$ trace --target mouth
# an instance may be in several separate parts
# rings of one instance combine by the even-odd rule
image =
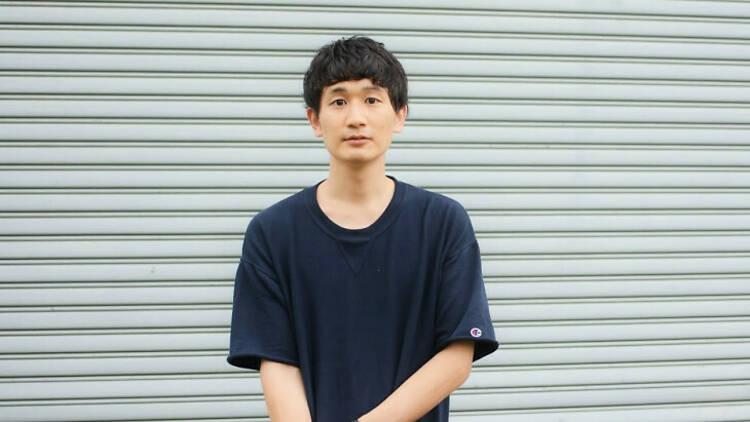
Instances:
[[[344,142],[350,145],[354,145],[358,146],[367,144],[367,143],[372,139],[368,137],[363,135],[354,135],[344,138]]]
[[[362,135],[353,135],[348,137],[347,137],[343,140],[348,141],[352,141],[356,142],[358,141],[360,142],[371,139],[369,137]]]

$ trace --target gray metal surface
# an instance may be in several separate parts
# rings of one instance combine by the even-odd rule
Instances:
[[[183,0],[155,2],[0,2],[0,421],[224,421],[267,420],[258,374],[225,363],[233,278],[246,223],[257,211],[326,176],[327,153],[305,121],[300,79],[316,48],[340,36],[364,33],[384,42],[401,59],[410,77],[410,115],[388,154],[389,175],[457,198],[469,211],[479,239],[490,309],[501,345],[499,351],[477,362],[469,380],[451,397],[452,421],[730,421],[750,419],[750,20],[750,3],[735,1],[644,0],[583,2],[537,0],[510,2],[421,0],[399,1],[274,1],[273,5],[241,0],[199,1]]]

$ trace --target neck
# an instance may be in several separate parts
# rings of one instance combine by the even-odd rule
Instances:
[[[342,165],[332,160],[329,167],[329,176],[321,185],[325,185],[324,190],[332,197],[348,202],[367,202],[380,199],[388,194],[395,185],[393,181],[385,175],[385,161],[383,160],[365,166],[357,167],[346,165]]]

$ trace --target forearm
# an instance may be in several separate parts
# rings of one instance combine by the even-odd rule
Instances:
[[[380,404],[369,412],[359,418],[360,422],[411,422],[421,417],[436,406],[452,392],[464,383],[470,373],[474,348],[474,341],[454,341],[433,357],[411,376]]]
[[[271,422],[310,422],[311,418],[300,370],[295,366],[263,359],[260,370],[262,387]]]

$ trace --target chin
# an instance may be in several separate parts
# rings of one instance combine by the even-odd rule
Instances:
[[[362,165],[370,163],[377,162],[383,154],[343,154],[339,155],[333,156],[335,160],[341,163],[345,163],[355,165]]]

